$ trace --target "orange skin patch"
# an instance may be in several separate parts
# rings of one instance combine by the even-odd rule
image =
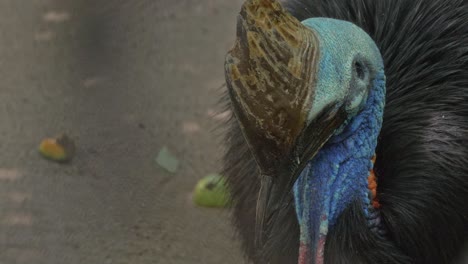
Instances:
[[[380,204],[377,197],[377,183],[375,174],[373,169],[371,170],[370,170],[368,178],[368,188],[371,192],[372,200],[372,206],[377,209],[378,207],[379,209],[381,205]],[[375,154],[372,158],[372,161],[374,165],[375,163],[376,158]]]

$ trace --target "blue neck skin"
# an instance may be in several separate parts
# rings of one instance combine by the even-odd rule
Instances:
[[[385,83],[383,71],[377,73],[363,110],[349,121],[344,129],[330,139],[318,153],[314,159],[310,161],[295,183],[294,191],[296,211],[301,231],[300,241],[301,246],[300,258],[307,259],[299,262],[307,262],[314,258],[314,263],[323,263],[324,244],[329,228],[335,224],[339,216],[348,205],[356,200],[362,201],[364,213],[368,215],[368,207],[370,203],[367,177],[373,166],[371,159],[374,154],[381,125],[384,105]]]

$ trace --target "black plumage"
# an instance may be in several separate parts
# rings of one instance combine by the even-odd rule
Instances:
[[[387,80],[387,91],[383,125],[376,151],[377,157],[375,169],[378,180],[378,194],[381,206],[380,211],[387,234],[383,239],[370,230],[357,202],[344,211],[335,226],[330,229],[325,248],[325,263],[452,263],[460,254],[464,245],[468,240],[468,0],[289,0],[282,3],[299,21],[312,17],[327,17],[350,21],[363,29],[373,38],[380,50],[384,60]],[[260,258],[254,246],[255,208],[259,185],[257,167],[234,117],[229,121],[226,139],[227,149],[224,159],[224,171],[234,199],[233,218],[247,256],[256,263],[296,263],[299,242],[298,227],[293,205],[286,209],[288,217],[272,232],[264,253]],[[230,108],[227,96],[225,100]]]

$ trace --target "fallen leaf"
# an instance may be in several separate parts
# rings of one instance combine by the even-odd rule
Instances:
[[[163,147],[160,151],[156,159],[156,162],[163,168],[169,172],[174,173],[177,171],[179,165],[179,161],[174,155],[170,153],[167,147]]]
[[[13,181],[18,179],[22,176],[18,170],[14,169],[10,169],[0,168],[0,180],[4,180]]]
[[[183,132],[188,133],[194,133],[200,131],[200,125],[199,127],[198,123],[192,121],[182,122],[182,128]]]
[[[70,18],[70,14],[68,12],[62,11],[49,11],[43,15],[43,19],[47,22],[59,23],[67,20]]]
[[[15,225],[30,226],[32,223],[32,217],[30,214],[18,213],[11,213],[13,214],[8,214],[3,217],[3,221],[2,222],[7,225]]]
[[[48,30],[46,31],[36,32],[35,36],[35,40],[38,41],[47,41],[51,40],[54,36],[54,32]]]
[[[7,194],[7,195],[12,202],[17,203],[22,203],[27,200],[31,198],[31,195],[26,193],[18,192],[11,192]]]

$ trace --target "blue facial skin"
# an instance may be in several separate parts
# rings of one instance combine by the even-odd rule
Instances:
[[[363,59],[373,74],[370,84],[370,88],[363,92],[355,93],[346,108],[349,117],[343,128],[338,130],[308,164],[298,178],[293,189],[295,201],[296,212],[301,232],[301,247],[307,248],[307,254],[315,259],[323,258],[323,245],[328,231],[336,222],[340,214],[352,202],[356,200],[362,201],[365,214],[370,203],[368,196],[368,183],[367,178],[373,165],[371,159],[374,154],[381,126],[385,99],[385,79],[381,56],[374,42],[366,33],[356,26],[348,22],[323,18],[313,18],[302,22],[318,34],[320,46],[320,57],[316,91],[309,117],[309,121],[314,119],[320,111],[328,104],[335,102],[343,102],[347,97],[352,79],[352,71],[356,57]]]

